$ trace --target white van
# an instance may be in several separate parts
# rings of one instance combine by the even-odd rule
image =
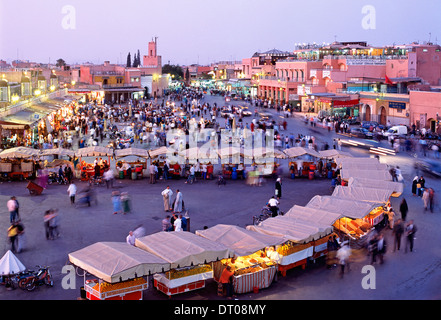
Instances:
[[[407,126],[401,125],[397,125],[399,126],[393,126],[385,132],[382,134],[387,137],[392,136],[397,136],[406,135],[408,134],[408,130]]]

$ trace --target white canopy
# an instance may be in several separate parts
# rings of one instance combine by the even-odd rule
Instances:
[[[1,152],[0,153],[0,158],[3,159],[7,159],[7,158],[11,159],[15,158],[16,159],[30,158],[36,156],[40,153],[39,150],[31,148],[25,147],[13,147],[15,148],[6,149]]]
[[[326,158],[330,159],[330,158],[334,159],[339,158],[349,158],[353,157],[350,153],[342,151],[335,149],[327,149],[329,150],[325,150],[319,151],[319,155],[320,154],[322,158]]]
[[[346,162],[342,164],[341,169],[342,170],[357,170],[368,171],[375,170],[384,171],[388,171],[388,167],[387,164],[379,163],[356,163]]]
[[[306,206],[307,207],[325,210],[329,210],[331,212],[340,213],[343,217],[347,217],[355,219],[360,219],[365,217],[373,210],[378,207],[383,205],[382,203],[378,203],[359,201],[348,199],[340,198],[332,196],[320,196],[316,195],[310,200]]]
[[[334,197],[355,200],[360,201],[364,201],[378,203],[382,203],[384,204],[388,202],[393,191],[386,189],[381,189],[358,187],[336,186],[332,195]]]
[[[335,159],[337,166],[343,165],[346,163],[368,164],[376,164],[380,163],[378,158],[358,157],[353,157],[351,158],[339,158]]]
[[[202,264],[224,259],[229,257],[230,253],[229,249],[223,245],[192,233],[183,231],[177,232],[164,232],[160,232],[136,239],[135,246],[154,254],[169,262],[172,269],[176,268]]]
[[[12,252],[12,251],[8,250],[5,254],[0,260],[0,274],[3,275],[11,275],[16,274],[22,272],[26,270],[26,268],[20,261]]]
[[[123,281],[137,277],[145,276],[150,274],[164,272],[170,270],[170,264],[166,261],[157,256],[135,247],[124,242],[99,242],[69,254],[69,261],[76,266],[81,268],[91,274],[107,282],[112,283]]]
[[[214,162],[218,162],[217,161],[219,157],[216,148],[212,149],[204,147],[191,147],[193,148],[185,149],[183,150],[178,152],[178,156],[184,157],[185,160],[189,160],[193,162],[197,160],[202,163]]]
[[[392,181],[392,179],[391,175],[388,170],[380,170],[382,169],[374,170],[367,170],[357,169],[353,168],[355,169],[341,169],[340,172],[341,177],[343,180],[347,180],[350,178],[366,178],[379,180],[384,181]]]
[[[253,158],[258,159],[264,157],[262,158],[267,158],[286,159],[287,155],[282,151],[276,148],[275,148],[256,147],[252,149],[253,153]]]
[[[114,155],[113,149],[105,147],[99,146],[93,146],[91,147],[81,148],[76,151],[76,155],[79,157],[93,157],[112,156]]]
[[[57,156],[74,156],[75,152],[73,150],[65,149],[60,147],[61,148],[43,149],[39,156],[59,155]]]
[[[164,146],[161,147],[156,149],[150,150],[148,150],[148,151],[150,158],[153,158],[158,157],[162,155],[167,155],[168,151],[168,148]]]
[[[120,158],[128,156],[134,156],[144,158],[146,159],[149,158],[149,154],[148,150],[139,148],[131,148],[133,147],[129,148],[115,150],[115,156],[116,158]]]
[[[360,187],[367,188],[382,189],[386,189],[392,191],[392,196],[397,197],[398,197],[403,193],[403,189],[404,187],[403,183],[391,181],[383,181],[374,179],[362,178],[349,178],[348,182],[348,186],[351,187]]]
[[[318,158],[322,158],[321,154],[316,151],[312,149],[301,147],[294,147],[287,149],[283,150],[283,151],[287,156],[289,158],[294,158],[305,155],[309,155]]]
[[[283,237],[293,242],[302,243],[307,243],[313,240],[321,238],[333,232],[333,227],[330,225],[316,223],[309,221],[296,219],[285,216],[276,216],[278,217],[269,218],[260,223],[258,226],[250,225],[245,228],[248,230],[254,231],[273,236]]]
[[[268,235],[248,230],[237,226],[231,225],[220,224],[205,230],[200,230],[196,231],[196,234],[203,237],[222,244],[234,252],[236,256],[244,256],[249,255],[267,247],[281,244],[287,241],[282,237]]]
[[[310,207],[304,207],[295,205],[287,212],[286,212],[285,216],[295,219],[309,221],[313,223],[318,223],[322,225],[331,225],[337,220],[341,217],[341,214],[322,209],[318,209]]]

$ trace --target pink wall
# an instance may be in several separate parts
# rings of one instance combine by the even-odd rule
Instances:
[[[431,119],[436,120],[437,118],[437,112],[440,117],[441,115],[441,93],[439,92],[410,91],[409,97],[410,99],[410,120],[411,124],[415,124],[421,120],[421,115],[426,121],[425,127],[428,128],[430,124],[429,122]],[[440,125],[437,128],[438,132],[440,129]]]

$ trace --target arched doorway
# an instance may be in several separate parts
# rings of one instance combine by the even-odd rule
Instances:
[[[379,124],[384,125],[386,125],[387,121],[387,117],[386,108],[382,106],[380,109],[379,120]]]
[[[371,107],[369,105],[365,105],[364,118],[365,121],[371,121]]]
[[[436,132],[436,120],[431,118],[431,119],[428,120],[428,128],[429,128],[431,132]]]

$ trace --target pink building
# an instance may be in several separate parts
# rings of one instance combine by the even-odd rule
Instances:
[[[415,91],[410,91],[409,97],[410,103],[410,124],[415,125],[417,129],[425,128],[429,129],[433,132],[441,133],[441,128],[440,124],[441,116],[441,92]]]

